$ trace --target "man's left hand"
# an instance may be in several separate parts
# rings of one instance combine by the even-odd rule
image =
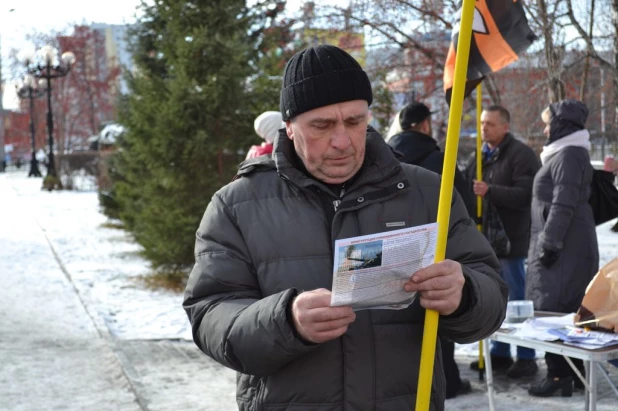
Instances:
[[[419,292],[421,306],[427,309],[431,309],[436,311],[442,315],[449,315],[456,311],[461,302],[463,287],[465,283],[461,265],[455,261],[449,260],[443,261],[426,267],[414,273],[404,286],[405,292],[411,292],[415,291]]]
[[[483,181],[474,180],[473,190],[475,195],[483,197],[488,193],[489,187],[487,183]]]

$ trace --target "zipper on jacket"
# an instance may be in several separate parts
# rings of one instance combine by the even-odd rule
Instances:
[[[341,198],[345,195],[346,191],[345,188],[345,182],[342,186],[339,197],[339,199],[333,200],[334,211],[337,212],[338,208],[342,201],[341,202]]]

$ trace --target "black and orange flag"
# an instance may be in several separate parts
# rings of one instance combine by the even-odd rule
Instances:
[[[531,44],[537,38],[531,30],[526,17],[521,0],[476,0],[475,5],[472,40],[470,49],[465,96],[468,96],[483,79],[485,75],[496,72],[517,60],[519,54],[523,53]],[[444,87],[446,94],[446,100],[450,103],[452,91],[459,26],[459,21],[453,28],[450,46],[444,70]]]

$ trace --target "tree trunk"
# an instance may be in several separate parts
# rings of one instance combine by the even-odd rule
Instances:
[[[614,67],[618,68],[618,0],[612,0],[612,21],[614,28]],[[614,115],[614,126],[616,126],[618,122],[618,104],[615,103],[618,102],[618,75],[616,70],[612,70],[614,87],[613,104],[616,107],[616,111]]]
[[[586,100],[586,92],[590,62],[591,51],[591,45],[589,44],[587,48],[587,54],[585,59],[582,77],[582,81],[580,90],[580,94],[579,98],[581,102]],[[590,16],[588,36],[592,42],[594,25],[593,25],[595,9],[595,0],[592,0],[590,7]]]
[[[491,74],[486,77],[484,84],[486,89],[492,100],[493,104],[500,105],[502,104],[501,100],[501,96],[496,83],[494,75]]]
[[[565,87],[563,82],[560,77],[561,75],[562,53],[562,48],[555,45],[553,39],[553,23],[551,17],[548,12],[546,0],[537,0],[537,4],[539,11],[539,16],[542,26],[545,48],[545,53],[547,62],[548,82],[548,94],[549,102],[552,103],[562,100],[565,96]]]

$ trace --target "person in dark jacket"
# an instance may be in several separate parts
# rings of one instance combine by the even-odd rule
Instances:
[[[532,206],[532,233],[528,255],[526,297],[534,301],[535,310],[569,313],[578,311],[587,286],[599,268],[599,253],[593,213],[588,201],[593,172],[589,155],[589,132],[584,128],[589,111],[584,104],[575,100],[564,100],[550,105],[541,115],[546,125],[544,132],[548,140],[541,153],[542,167],[534,179]],[[550,396],[560,391],[563,396],[571,396],[576,375],[562,356],[553,354],[546,354],[547,376],[542,382],[530,388],[529,393],[534,396]],[[584,370],[580,360],[574,360],[579,369]],[[576,378],[576,385],[583,388],[583,384]]]
[[[338,47],[323,45],[297,52],[285,66],[279,107],[286,125],[275,142],[273,154],[244,161],[235,180],[214,194],[197,231],[195,254],[196,261],[187,283],[183,304],[192,325],[194,341],[203,352],[221,364],[237,371],[237,401],[240,411],[284,409],[294,411],[403,411],[415,409],[425,308],[436,309],[440,315],[439,334],[458,342],[471,342],[486,337],[499,328],[506,311],[507,286],[499,275],[499,263],[488,243],[468,217],[461,198],[456,195],[452,201],[446,259],[411,274],[401,291],[419,293],[412,304],[400,310],[371,309],[354,312],[350,306],[331,306],[335,240],[417,226],[436,221],[440,179],[435,173],[399,162],[380,134],[367,126],[372,93],[369,79],[356,60]],[[436,351],[431,397],[431,410],[444,410],[444,378],[439,350]]]
[[[472,162],[468,169],[468,177],[473,183],[474,194],[482,196],[484,203],[482,224],[487,227],[490,211],[495,210],[501,221],[510,244],[510,250],[499,255],[503,277],[509,286],[509,300],[523,300],[525,295],[525,272],[524,263],[528,248],[530,235],[530,213],[533,179],[540,166],[539,160],[531,148],[518,140],[509,132],[510,124],[510,114],[503,106],[491,106],[481,113],[481,129],[483,140],[482,181],[476,181],[476,161]],[[538,368],[535,358],[535,351],[524,347],[517,347],[517,361],[512,363],[510,345],[492,341],[491,352],[493,370],[505,372],[511,378],[536,375]],[[471,364],[471,369],[478,369],[478,360]]]
[[[426,105],[420,102],[412,102],[404,107],[399,115],[399,120],[402,131],[391,138],[387,143],[402,155],[402,161],[408,164],[420,166],[441,175],[444,161],[444,154],[440,149],[432,136],[431,117],[432,112]],[[455,349],[455,342],[443,338],[440,342],[446,382],[446,399],[471,392],[471,383],[467,380],[461,379],[459,369],[454,357]],[[468,183],[460,171],[455,169],[454,187],[463,200],[470,217],[475,218],[476,214],[475,201]]]

